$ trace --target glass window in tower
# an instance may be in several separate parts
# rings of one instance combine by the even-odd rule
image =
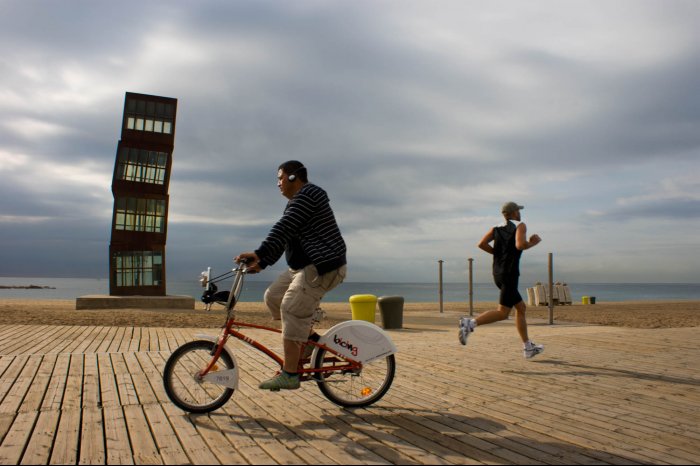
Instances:
[[[119,287],[160,286],[162,282],[163,270],[163,261],[162,252],[156,251],[118,251],[113,254],[112,258],[115,277],[114,283]]]
[[[168,156],[166,152],[151,151],[123,146],[121,146],[119,152],[117,164],[117,179],[122,180],[163,185],[165,181],[165,173]]]
[[[165,225],[165,200],[161,199],[149,199],[129,197],[117,197],[115,200],[115,209],[114,226],[115,230],[144,232],[159,233],[163,233]]]
[[[127,116],[126,121],[126,129],[168,134],[172,134],[172,121],[174,114],[174,106],[170,104],[159,103],[148,101],[130,99],[127,101],[126,112]]]

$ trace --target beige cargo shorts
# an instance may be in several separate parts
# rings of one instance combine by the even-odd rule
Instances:
[[[264,300],[273,318],[277,320],[282,319],[283,339],[302,342],[307,341],[311,329],[313,314],[325,294],[340,284],[345,278],[348,267],[344,266],[320,276],[313,264],[299,270],[289,269],[281,274],[267,289],[264,296]]]

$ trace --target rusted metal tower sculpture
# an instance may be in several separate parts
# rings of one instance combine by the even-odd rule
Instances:
[[[110,296],[166,296],[165,255],[169,196],[168,191],[174,145],[177,99],[126,92],[121,137],[118,143],[112,186],[114,203],[110,249]]]

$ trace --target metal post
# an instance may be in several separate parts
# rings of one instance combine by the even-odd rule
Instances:
[[[474,259],[473,258],[469,258],[468,260],[469,264],[468,263],[469,275],[469,306],[470,314],[469,312],[470,317],[473,316],[473,263]]]
[[[444,261],[442,260],[438,260],[439,266],[439,299],[440,313],[443,313],[443,278],[442,265]]]
[[[554,309],[553,311],[554,305],[553,294],[554,290],[553,281],[553,254],[549,252],[548,256],[549,288],[549,323],[551,326],[554,322]]]

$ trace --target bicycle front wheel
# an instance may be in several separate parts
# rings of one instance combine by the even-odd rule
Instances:
[[[205,413],[213,411],[223,406],[233,394],[234,389],[203,380],[198,374],[211,362],[213,352],[216,346],[214,342],[203,340],[198,340],[184,344],[174,351],[166,363],[163,376],[165,391],[172,402],[181,409],[193,413]],[[229,354],[224,350],[210,372],[222,371],[233,369],[234,364]]]
[[[345,407],[363,407],[368,406],[376,402],[386,394],[392,384],[395,373],[395,359],[393,354],[363,365],[361,369],[351,370],[329,370],[347,364],[345,360],[321,348],[315,358],[313,368],[318,369],[327,369],[316,374],[317,383],[322,394],[335,404]]]

